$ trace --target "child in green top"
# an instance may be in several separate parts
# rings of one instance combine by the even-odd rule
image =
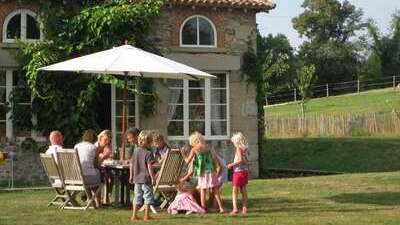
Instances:
[[[128,160],[130,160],[133,154],[137,147],[138,142],[137,141],[138,136],[140,132],[141,131],[137,128],[131,128],[126,131],[127,144],[127,154]]]
[[[187,158],[185,158],[186,163],[190,163],[193,159],[193,175],[198,177],[198,182],[197,187],[200,191],[201,206],[205,209],[206,207],[206,196],[207,190],[211,189],[219,208],[220,213],[223,213],[224,211],[220,194],[218,187],[219,185],[218,178],[220,171],[220,165],[218,160],[215,155],[205,143],[203,136],[198,132],[194,132],[189,138],[189,143],[192,148],[191,152]]]

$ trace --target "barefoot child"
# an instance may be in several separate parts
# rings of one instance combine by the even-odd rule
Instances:
[[[152,139],[150,132],[146,131],[142,131],[138,137],[138,149],[135,151],[131,160],[132,168],[130,172],[130,176],[129,181],[134,184],[134,199],[132,209],[132,213],[131,220],[138,220],[137,215],[138,207],[144,203],[144,216],[143,220],[147,221],[150,219],[149,214],[150,205],[154,204],[153,190],[152,186],[155,182],[153,169],[152,164],[154,163],[154,159],[150,150]]]
[[[248,146],[247,141],[243,134],[239,132],[239,133],[234,134],[231,140],[235,147],[235,151],[234,162],[227,165],[228,169],[233,169],[232,184],[232,197],[233,209],[230,215],[234,215],[238,214],[238,206],[237,202],[238,198],[238,191],[240,190],[242,197],[242,214],[247,214],[247,204],[248,200],[247,193],[247,189],[246,189],[248,181]]]
[[[183,182],[179,182],[177,185],[178,194],[168,208],[167,212],[173,215],[180,213],[178,212],[183,212],[187,215],[194,213],[198,214],[202,214],[206,212],[205,211],[196,201],[192,193],[196,191],[195,189],[188,186]]]
[[[217,202],[219,209],[220,213],[223,213],[224,211],[220,194],[218,187],[218,176],[220,171],[220,167],[219,162],[212,153],[209,147],[205,143],[203,136],[198,132],[194,132],[189,138],[189,143],[192,149],[189,155],[185,160],[188,164],[194,157],[193,166],[193,175],[198,177],[198,182],[197,189],[200,189],[200,193],[201,205],[203,209],[206,209],[206,196],[207,190],[212,189],[212,192]]]

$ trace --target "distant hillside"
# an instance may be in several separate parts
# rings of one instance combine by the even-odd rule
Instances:
[[[390,112],[394,110],[400,111],[400,90],[394,91],[392,87],[391,88],[383,89],[364,92],[357,94],[352,94],[314,99],[310,100],[306,105],[306,113],[311,114],[337,114],[353,112],[355,113],[378,112]],[[269,117],[273,116],[286,117],[297,116],[301,114],[299,102],[286,104],[269,106],[265,107],[266,116]]]

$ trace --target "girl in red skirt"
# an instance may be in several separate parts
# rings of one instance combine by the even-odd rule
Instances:
[[[249,153],[247,140],[241,132],[234,134],[231,140],[235,147],[235,153],[234,162],[227,165],[228,169],[233,169],[232,184],[232,197],[233,209],[230,215],[235,215],[239,214],[237,200],[238,202],[238,193],[240,189],[242,196],[242,213],[243,215],[247,214],[247,208],[248,198],[247,194],[248,174],[248,157]]]

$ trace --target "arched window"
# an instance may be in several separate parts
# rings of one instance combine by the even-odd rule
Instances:
[[[3,26],[3,42],[13,43],[16,39],[20,39],[24,41],[34,41],[42,39],[42,32],[40,23],[36,19],[36,14],[30,10],[26,9],[18,9],[9,14],[5,19]]]
[[[184,47],[217,47],[217,36],[215,27],[211,20],[203,16],[195,15],[197,16],[192,16],[186,19],[183,23],[180,32],[180,45]]]

